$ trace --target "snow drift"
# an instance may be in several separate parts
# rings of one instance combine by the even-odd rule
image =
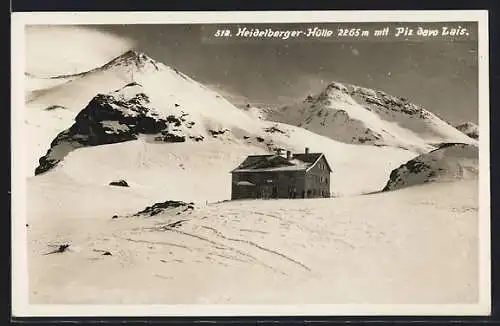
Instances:
[[[442,143],[457,142],[477,145],[476,141],[465,135],[430,112],[410,102],[405,98],[392,96],[380,91],[347,84],[333,82],[327,86],[325,90],[316,96],[308,96],[303,102],[268,111],[268,119],[295,125],[336,140],[353,144],[366,144],[399,147],[423,153],[430,151]]]
[[[427,154],[423,154],[409,161],[391,172],[389,180],[383,190],[385,191],[397,189],[430,182],[451,181],[470,179],[476,179],[478,176],[478,148],[472,145],[466,144],[446,144]]]

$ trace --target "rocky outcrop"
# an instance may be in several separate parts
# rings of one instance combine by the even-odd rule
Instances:
[[[118,180],[110,182],[109,185],[113,186],[128,187],[129,187],[128,183],[125,180],[121,179],[122,180]]]
[[[407,162],[391,172],[389,179],[383,191],[387,191],[431,182],[446,181],[451,181],[467,179],[474,179],[478,177],[478,147],[467,144],[461,144],[450,143],[443,144],[437,149],[425,154],[423,154]]]
[[[477,125],[471,122],[466,122],[456,126],[456,130],[457,129],[465,134],[470,137],[477,140],[478,138],[479,140],[479,129]]]
[[[89,103],[75,118],[75,123],[68,129],[60,133],[52,142],[49,151],[39,161],[39,166],[35,169],[35,174],[41,174],[51,169],[56,165],[68,154],[75,149],[87,146],[95,146],[123,142],[137,139],[140,134],[149,135],[154,135],[153,140],[163,142],[182,142],[186,141],[185,131],[193,126],[194,122],[188,120],[188,115],[183,113],[178,116],[170,115],[163,117],[151,106],[150,99],[143,91],[142,87],[136,83],[130,83],[123,88],[110,94],[98,94]]]
[[[181,201],[166,200],[167,201],[155,204],[147,207],[143,210],[133,215],[136,216],[154,216],[164,212],[167,210],[177,209],[179,213],[180,212],[184,212],[189,211],[194,209],[194,203],[188,203]]]

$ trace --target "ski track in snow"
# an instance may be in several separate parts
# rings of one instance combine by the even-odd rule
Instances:
[[[282,303],[295,301],[341,303],[352,302],[389,303],[470,302],[477,298],[477,216],[477,181],[428,184],[385,193],[330,199],[239,201],[209,204],[178,215],[168,212],[150,217],[123,217],[115,219],[98,217],[76,219],[63,215],[49,217],[35,210],[29,216],[30,297],[33,302],[86,303],[110,302],[147,303],[195,303],[202,299],[213,303],[234,302]],[[49,244],[71,243],[71,251],[45,256]],[[93,249],[110,251],[113,256],[103,256]],[[174,224],[180,220],[187,220],[180,224]]]
[[[195,234],[180,230],[168,228],[167,231],[178,233],[182,235],[195,238],[209,243],[214,247],[220,247],[239,254],[243,256],[247,257],[261,265],[265,267],[276,271],[276,269],[269,265],[256,258],[247,251],[244,251],[231,246],[226,245],[222,243],[212,240],[210,238]],[[221,239],[226,240],[231,240],[236,241],[235,239],[223,238]],[[281,273],[286,275],[286,273],[282,272]],[[209,252],[210,255],[214,253]],[[240,259],[239,261],[245,261]]]
[[[292,262],[293,263],[303,268],[308,271],[311,271],[309,267],[308,267],[302,263],[288,256],[277,251],[260,245],[252,241],[241,239],[229,237],[226,236],[216,229],[212,227],[204,226],[201,227],[208,230],[209,230],[215,233],[216,236],[225,240],[226,240],[243,243],[250,245],[264,251],[278,256]]]

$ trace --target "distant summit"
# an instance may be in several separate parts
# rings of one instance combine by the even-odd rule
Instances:
[[[144,53],[134,50],[130,50],[112,60],[99,69],[104,69],[117,66],[121,66],[134,67],[137,69],[144,69],[148,67],[151,67],[157,70],[160,70],[160,68],[157,61],[156,61]]]
[[[319,134],[346,143],[398,147],[422,153],[435,149],[439,144],[452,142],[476,144],[474,140],[464,135],[453,127],[435,115],[421,107],[410,102],[408,98],[394,96],[381,91],[344,83],[332,82],[319,94],[307,96],[302,102],[268,111],[268,119],[279,122],[295,125]]]

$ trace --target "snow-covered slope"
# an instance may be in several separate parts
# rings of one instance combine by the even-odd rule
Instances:
[[[475,181],[430,184],[380,194],[331,199],[309,199],[258,201],[233,201],[211,204],[178,214],[176,210],[153,216],[121,217],[137,212],[150,204],[134,209],[144,198],[133,194],[133,188],[94,187],[94,198],[82,187],[73,187],[61,181],[61,188],[53,188],[52,184],[33,193],[28,208],[29,299],[31,304],[351,304],[440,304],[475,303],[478,299],[478,187]],[[44,255],[62,244],[70,244],[69,249],[63,253]],[[163,174],[163,182],[169,183],[168,174]]]
[[[429,153],[423,154],[409,161],[391,172],[390,178],[384,189],[385,191],[397,189],[430,182],[447,181],[451,181],[467,179],[477,179],[478,175],[478,147],[467,144],[446,144]]]
[[[250,104],[247,104],[239,106],[240,108],[241,109],[247,112],[254,117],[259,118],[257,119],[267,120],[267,116],[266,112],[267,110]]]
[[[50,78],[42,77],[38,77],[28,73],[25,73],[25,101],[29,103],[33,101],[40,96],[52,88],[57,86],[68,82],[77,77],[76,76],[70,77],[56,77]]]
[[[423,153],[433,149],[441,143],[458,142],[478,145],[476,141],[465,135],[430,112],[411,103],[406,99],[392,96],[380,91],[334,82],[327,86],[325,90],[316,96],[308,96],[303,102],[269,111],[268,118],[273,120],[303,127],[314,132],[345,143],[382,145],[406,148]]]
[[[53,87],[48,91],[26,102],[29,106],[44,107],[54,105],[63,106],[78,112],[98,93],[107,93],[120,88],[129,83],[136,82],[147,87],[150,96],[156,95],[162,97],[162,99],[169,98],[172,104],[177,103],[181,105],[196,104],[199,108],[202,102],[205,106],[214,106],[211,110],[220,111],[229,106],[234,107],[217,93],[198,83],[175,69],[169,67],[141,53],[134,51],[129,51],[102,66],[85,73],[75,75],[59,76],[54,78],[70,80],[69,82]]]
[[[76,114],[77,110],[70,110],[58,101],[37,103],[36,98],[47,96],[55,89],[63,87],[78,76],[67,77],[41,78],[25,72],[24,85],[25,90],[24,133],[26,136],[25,156],[26,174],[32,175],[37,165],[38,159],[46,152],[50,145],[51,140],[55,137],[70,124]]]
[[[456,130],[457,129],[465,134],[470,137],[474,139],[478,139],[479,137],[479,129],[477,125],[472,122],[466,122],[456,126]]]

